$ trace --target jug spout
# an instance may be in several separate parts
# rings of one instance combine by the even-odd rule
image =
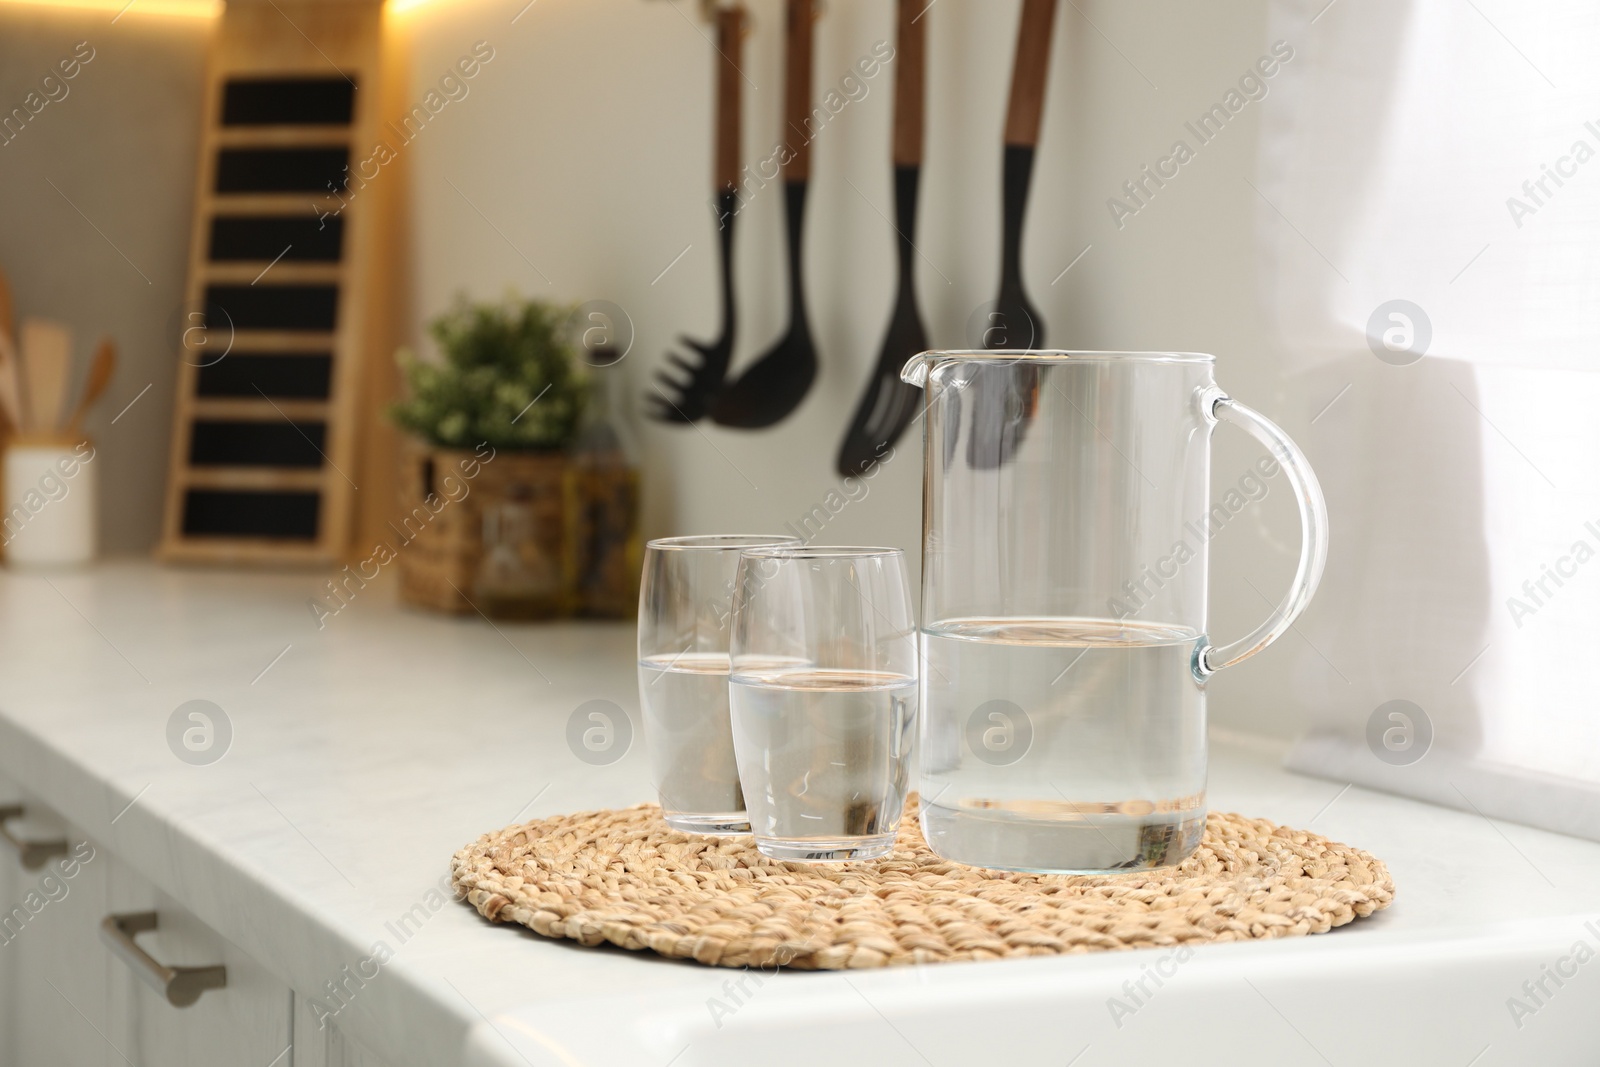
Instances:
[[[932,352],[922,352],[910,358],[901,370],[900,377],[903,382],[920,388],[925,386],[931,362],[936,354]]]

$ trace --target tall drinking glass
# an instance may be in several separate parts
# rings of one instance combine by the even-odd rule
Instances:
[[[742,556],[736,588],[729,692],[734,744],[751,826],[759,851],[772,858],[797,861],[865,860],[880,857],[892,850],[905,798],[907,765],[917,704],[917,654],[915,621],[903,553],[899,549],[807,546],[747,549]]]
[[[728,706],[729,642],[732,595],[740,550],[760,546],[800,544],[797,538],[779,535],[707,535],[651,540],[646,547],[640,598],[638,637],[638,675],[647,744],[664,819],[676,830],[704,834],[738,834],[750,832],[735,761]]]

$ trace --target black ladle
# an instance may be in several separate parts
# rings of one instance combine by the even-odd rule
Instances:
[[[790,301],[790,321],[786,333],[736,380],[725,387],[710,411],[715,422],[737,428],[764,428],[780,421],[797,408],[817,377],[817,357],[807,318],[802,267],[803,223],[810,160],[809,133],[813,26],[817,0],[787,0],[785,116],[788,133],[787,158],[783,165]]]

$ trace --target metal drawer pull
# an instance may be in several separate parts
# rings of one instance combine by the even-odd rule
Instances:
[[[157,930],[158,914],[152,911],[108,916],[101,922],[101,938],[117,957],[129,966],[139,978],[164,996],[171,1005],[181,1008],[193,1005],[205,991],[226,988],[226,967],[221,965],[202,967],[169,967],[160,963],[138,946],[134,939],[137,934]]]
[[[25,840],[17,837],[6,824],[11,820],[22,817],[26,812],[23,804],[0,806],[0,838],[17,850],[20,865],[26,870],[36,870],[42,867],[53,857],[67,854],[71,850],[67,840]]]

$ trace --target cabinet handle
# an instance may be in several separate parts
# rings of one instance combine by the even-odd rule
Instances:
[[[7,825],[11,820],[22,817],[26,811],[22,804],[0,806],[0,838],[17,850],[19,862],[25,870],[36,870],[42,867],[53,857],[67,854],[70,850],[69,843],[65,839],[49,840],[25,840],[16,836]]]
[[[138,946],[134,939],[137,934],[157,930],[159,917],[155,911],[137,913],[108,915],[101,923],[101,938],[114,954],[130,967],[139,978],[158,992],[172,1005],[179,1008],[193,1005],[206,990],[226,988],[226,967],[221,965],[202,967],[169,967],[156,960]]]

